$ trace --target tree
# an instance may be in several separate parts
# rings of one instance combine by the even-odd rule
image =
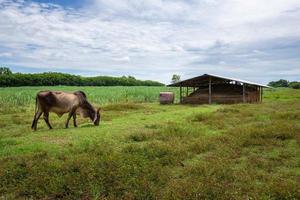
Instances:
[[[132,79],[135,80],[135,77],[132,76],[128,76],[128,79]]]
[[[179,82],[180,80],[180,75],[174,74],[173,75],[171,81],[173,84]]]
[[[287,80],[281,79],[277,81],[275,81],[269,82],[268,85],[272,87],[288,87],[289,86],[289,82]]]
[[[294,81],[289,83],[289,87],[295,89],[300,89],[300,82]]]
[[[0,67],[0,75],[8,75],[12,74],[12,72],[9,68],[5,67]]]

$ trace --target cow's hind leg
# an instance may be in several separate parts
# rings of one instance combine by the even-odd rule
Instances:
[[[40,110],[38,110],[35,114],[32,124],[32,127],[31,127],[35,132],[37,128],[37,124],[39,119],[43,112]]]
[[[50,112],[46,111],[44,113],[43,119],[44,117],[44,120],[49,128],[50,129],[52,129],[52,127],[49,121],[49,113]]]
[[[74,127],[77,127],[76,118],[76,113],[74,113],[73,116],[73,121]]]
[[[33,119],[31,129],[33,129],[35,124],[35,119],[36,113]]]

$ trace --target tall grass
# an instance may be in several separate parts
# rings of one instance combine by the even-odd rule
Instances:
[[[159,97],[159,92],[164,91],[172,91],[178,94],[178,88],[158,87],[136,86],[122,86],[100,87],[94,87],[88,86],[84,87],[62,86],[54,86],[52,87],[24,87],[4,88],[0,88],[0,104],[1,110],[8,110],[14,107],[19,106],[27,106],[34,105],[35,100],[35,96],[38,91],[45,90],[54,90],[71,91],[69,92],[80,90],[84,91],[87,94],[88,98],[92,103],[101,105],[106,104],[116,103],[133,102],[157,102]]]

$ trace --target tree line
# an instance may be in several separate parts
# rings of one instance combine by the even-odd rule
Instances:
[[[287,87],[295,89],[300,89],[300,82],[294,81],[289,82],[289,81],[282,79],[281,79],[277,81],[272,81],[268,83],[268,86],[275,87]]]
[[[13,73],[9,68],[5,67],[0,67],[0,87],[28,86],[54,86],[58,85],[73,86],[161,86],[165,85],[156,81],[147,80],[143,81],[144,80],[138,80],[131,76],[114,77],[108,76],[85,77],[64,73],[54,72],[36,73],[32,74],[24,73]]]

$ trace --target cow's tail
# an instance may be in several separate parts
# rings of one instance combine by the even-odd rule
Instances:
[[[38,101],[37,103],[38,99],[38,96],[36,96],[35,101],[35,115],[37,111],[37,105]]]
[[[32,128],[34,131],[36,126],[35,123],[36,125],[36,121],[37,107],[38,100],[38,96],[37,94],[35,101],[35,111],[33,119],[31,128]]]

